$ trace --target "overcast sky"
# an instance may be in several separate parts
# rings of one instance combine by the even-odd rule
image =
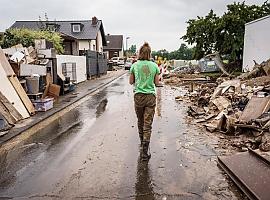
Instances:
[[[170,51],[178,49],[181,43],[180,37],[185,34],[186,26],[186,21],[197,16],[205,16],[211,8],[219,15],[225,12],[227,4],[234,2],[233,0],[22,0],[0,0],[0,31],[3,31],[10,26],[17,20],[38,20],[39,15],[44,18],[44,13],[48,14],[49,20],[72,20],[91,19],[93,15],[102,20],[106,34],[123,34],[124,38],[129,37],[128,46],[135,43],[138,47],[145,41],[149,42],[153,50],[166,49]],[[261,4],[266,0],[246,0],[247,4]]]

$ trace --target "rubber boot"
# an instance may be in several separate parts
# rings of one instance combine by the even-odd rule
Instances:
[[[145,161],[150,159],[151,155],[148,151],[149,149],[149,142],[147,141],[143,141],[143,144],[142,149],[143,147],[142,152],[142,160],[144,160]]]

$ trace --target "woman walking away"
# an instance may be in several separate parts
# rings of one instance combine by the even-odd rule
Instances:
[[[142,149],[142,160],[147,160],[152,156],[148,152],[151,134],[153,118],[155,113],[156,99],[156,90],[155,86],[159,84],[159,70],[158,66],[154,62],[150,61],[151,55],[151,49],[148,43],[144,43],[142,47],[140,48],[139,52],[138,61],[131,66],[129,82],[135,85],[135,93],[134,97],[135,109],[138,121],[138,128]]]

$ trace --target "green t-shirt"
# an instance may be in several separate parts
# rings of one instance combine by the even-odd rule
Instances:
[[[156,94],[155,87],[154,79],[156,74],[159,74],[159,69],[156,63],[146,60],[139,60],[131,66],[130,73],[133,73],[135,77],[135,93],[152,94]]]

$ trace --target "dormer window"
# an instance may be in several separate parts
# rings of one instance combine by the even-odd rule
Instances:
[[[59,25],[55,23],[46,23],[46,29],[50,31],[58,31],[59,29],[60,25]]]
[[[77,24],[72,24],[72,32],[77,33],[81,32],[82,30],[83,25],[79,23],[75,23]]]
[[[72,29],[73,31],[74,32],[80,32],[81,30],[80,31],[81,27],[80,24],[73,24],[72,28],[74,29]]]

